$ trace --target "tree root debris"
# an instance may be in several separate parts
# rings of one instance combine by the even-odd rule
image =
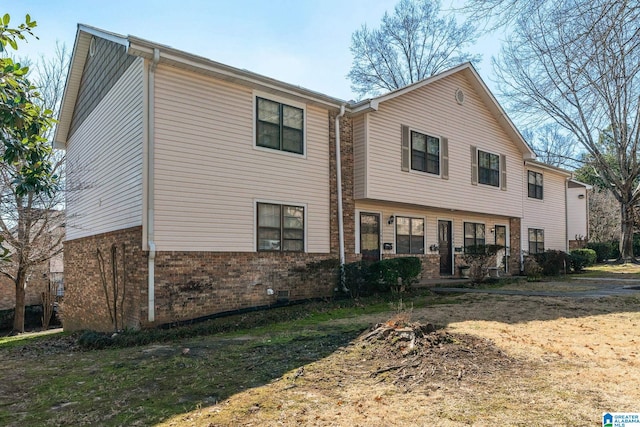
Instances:
[[[518,363],[500,350],[489,340],[469,335],[450,333],[443,330],[437,330],[433,324],[410,323],[400,318],[395,318],[382,324],[378,324],[358,338],[357,343],[366,358],[376,362],[376,369],[370,372],[370,378],[377,378],[377,382],[390,382],[403,388],[408,392],[420,386],[439,389],[438,383],[460,384],[466,381],[475,381]]]

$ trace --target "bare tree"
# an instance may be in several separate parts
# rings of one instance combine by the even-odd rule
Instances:
[[[29,191],[25,193],[17,190],[15,181],[16,169],[21,165],[2,162],[0,166],[0,235],[11,255],[9,262],[0,263],[0,274],[8,277],[15,286],[16,303],[13,328],[14,332],[24,332],[25,299],[27,286],[35,268],[47,262],[62,251],[62,240],[64,236],[64,199],[63,195],[64,181],[60,180],[57,185],[46,192]],[[41,58],[36,65],[38,72],[33,75],[32,80],[41,92],[41,108],[57,111],[61,102],[69,56],[64,45],[58,45],[55,55],[52,59]],[[64,157],[62,153],[53,151],[48,154],[47,159],[52,165],[52,173],[57,176],[64,175]],[[50,141],[53,134],[51,130],[45,135]]]
[[[378,29],[369,29],[365,24],[352,35],[351,51],[353,55],[353,64],[348,76],[352,84],[352,89],[358,96],[375,95],[383,91],[389,91],[400,88],[467,61],[480,61],[481,56],[466,53],[465,49],[475,43],[478,35],[475,25],[470,22],[458,23],[453,15],[442,16],[440,12],[440,2],[427,0],[402,0],[395,6],[393,15],[385,13]]]
[[[598,173],[619,203],[620,221],[620,251],[622,260],[633,260],[632,242],[634,219],[634,207],[640,199],[640,165],[638,154],[640,139],[639,107],[640,87],[640,8],[636,2],[609,0],[572,1],[567,0],[558,2],[537,1],[535,9],[518,16],[509,39],[503,47],[499,58],[493,62],[500,84],[500,92],[509,110],[524,122],[533,125],[550,120],[561,126],[575,138],[592,158]],[[615,166],[608,161],[615,158]]]
[[[578,158],[577,151],[577,144],[571,135],[554,123],[547,123],[538,127],[525,129],[522,134],[525,139],[532,147],[540,161],[555,166],[570,169],[577,167],[581,162]]]
[[[617,240],[620,235],[620,227],[618,203],[611,192],[598,188],[594,188],[589,196],[589,240],[595,242],[611,242]]]

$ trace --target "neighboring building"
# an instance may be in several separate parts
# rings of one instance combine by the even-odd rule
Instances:
[[[568,182],[567,195],[567,230],[569,245],[569,249],[583,248],[589,239],[589,219],[588,204],[589,192],[594,188],[591,186],[572,179]]]
[[[49,259],[39,264],[32,268],[27,279],[25,294],[25,305],[29,306],[42,304],[42,292],[48,292],[50,288],[55,291],[58,298],[61,299],[64,294],[64,276],[63,253],[58,252]],[[16,301],[16,290],[14,281],[5,274],[14,275],[17,268],[13,262],[9,261],[0,268],[0,310],[14,309]],[[54,252],[61,251],[62,247],[60,241],[65,232],[64,225],[60,226],[55,226],[54,230],[49,230],[50,234],[49,238],[40,239],[45,248],[51,244],[51,239],[58,244]],[[52,215],[51,222],[55,224],[61,224],[63,220]],[[4,242],[11,252],[13,250],[8,243]],[[33,233],[37,232],[37,228],[33,227]],[[54,215],[59,215],[57,211]],[[38,250],[37,247],[34,252]]]
[[[567,249],[566,189],[569,173],[541,164],[469,63],[389,94],[354,104],[130,36],[126,37],[81,25],[78,30],[55,141],[67,151],[67,183],[76,190],[67,202],[67,236],[65,244],[65,329],[111,329],[102,275],[112,265],[96,255],[112,250],[126,294],[122,308],[125,326],[135,328],[271,304],[279,300],[329,296],[335,291],[338,260],[376,259],[411,254],[424,259],[424,278],[455,274],[465,246],[496,242],[508,248],[495,266],[519,273],[521,253],[529,248],[528,229],[545,230],[541,242],[536,234],[535,248]],[[526,196],[529,170],[541,173],[541,198]]]

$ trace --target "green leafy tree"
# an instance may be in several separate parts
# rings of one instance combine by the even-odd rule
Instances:
[[[52,163],[46,160],[51,152],[51,146],[43,135],[53,124],[53,112],[49,109],[42,109],[36,101],[40,95],[27,77],[29,68],[15,62],[10,57],[6,56],[8,47],[17,50],[19,40],[25,40],[27,35],[33,35],[32,30],[36,25],[36,21],[32,21],[29,15],[26,15],[25,21],[16,28],[10,28],[10,14],[4,14],[0,28],[0,65],[0,140],[4,146],[2,157],[5,163],[17,165],[13,179],[17,192],[24,195],[30,192],[50,192],[56,186],[58,177],[52,172]]]
[[[30,273],[29,268],[42,258],[39,249],[42,239],[51,240],[49,217],[41,217],[42,213],[52,211],[50,202],[60,189],[57,170],[61,167],[53,154],[51,145],[46,137],[54,122],[52,110],[46,107],[38,91],[28,78],[29,68],[7,56],[9,49],[16,50],[19,42],[33,35],[32,29],[37,25],[27,14],[25,22],[15,27],[10,27],[10,16],[5,13],[0,22],[0,116],[0,154],[2,161],[0,176],[2,203],[0,230],[2,238],[10,247],[9,255],[3,248],[6,258],[2,264],[1,273],[12,278],[15,285],[16,301],[13,332],[24,332],[25,292]],[[7,274],[7,269],[16,265],[14,276]],[[13,202],[14,209],[6,209],[5,204]]]

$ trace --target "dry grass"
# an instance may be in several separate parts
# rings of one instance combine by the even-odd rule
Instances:
[[[544,292],[581,292],[598,289],[598,287],[593,284],[583,283],[575,283],[572,281],[558,281],[548,282],[544,281],[530,282],[523,280],[516,282],[507,284],[498,288],[502,290],[508,290]]]
[[[631,278],[640,278],[640,264],[624,263],[626,264],[600,264],[595,266],[587,267],[585,276],[606,277]]]
[[[382,361],[371,357],[366,347],[357,340],[322,359],[293,370],[268,384],[235,394],[221,403],[177,416],[165,421],[161,426],[238,426],[315,425],[319,426],[424,425],[453,426],[473,425],[570,426],[599,425],[602,411],[638,411],[640,389],[634,382],[640,375],[640,327],[640,300],[636,297],[623,297],[575,300],[565,299],[467,295],[462,297],[464,304],[442,305],[412,310],[412,320],[443,325],[454,337],[464,334],[489,340],[514,363],[490,364],[497,353],[491,352],[483,358],[478,356],[479,349],[466,348],[466,342],[459,343],[469,356],[465,363],[478,375],[468,376],[454,372],[451,378],[437,377],[408,391],[402,384],[370,374],[380,368]],[[373,324],[387,320],[379,315],[370,315],[366,320]]]

